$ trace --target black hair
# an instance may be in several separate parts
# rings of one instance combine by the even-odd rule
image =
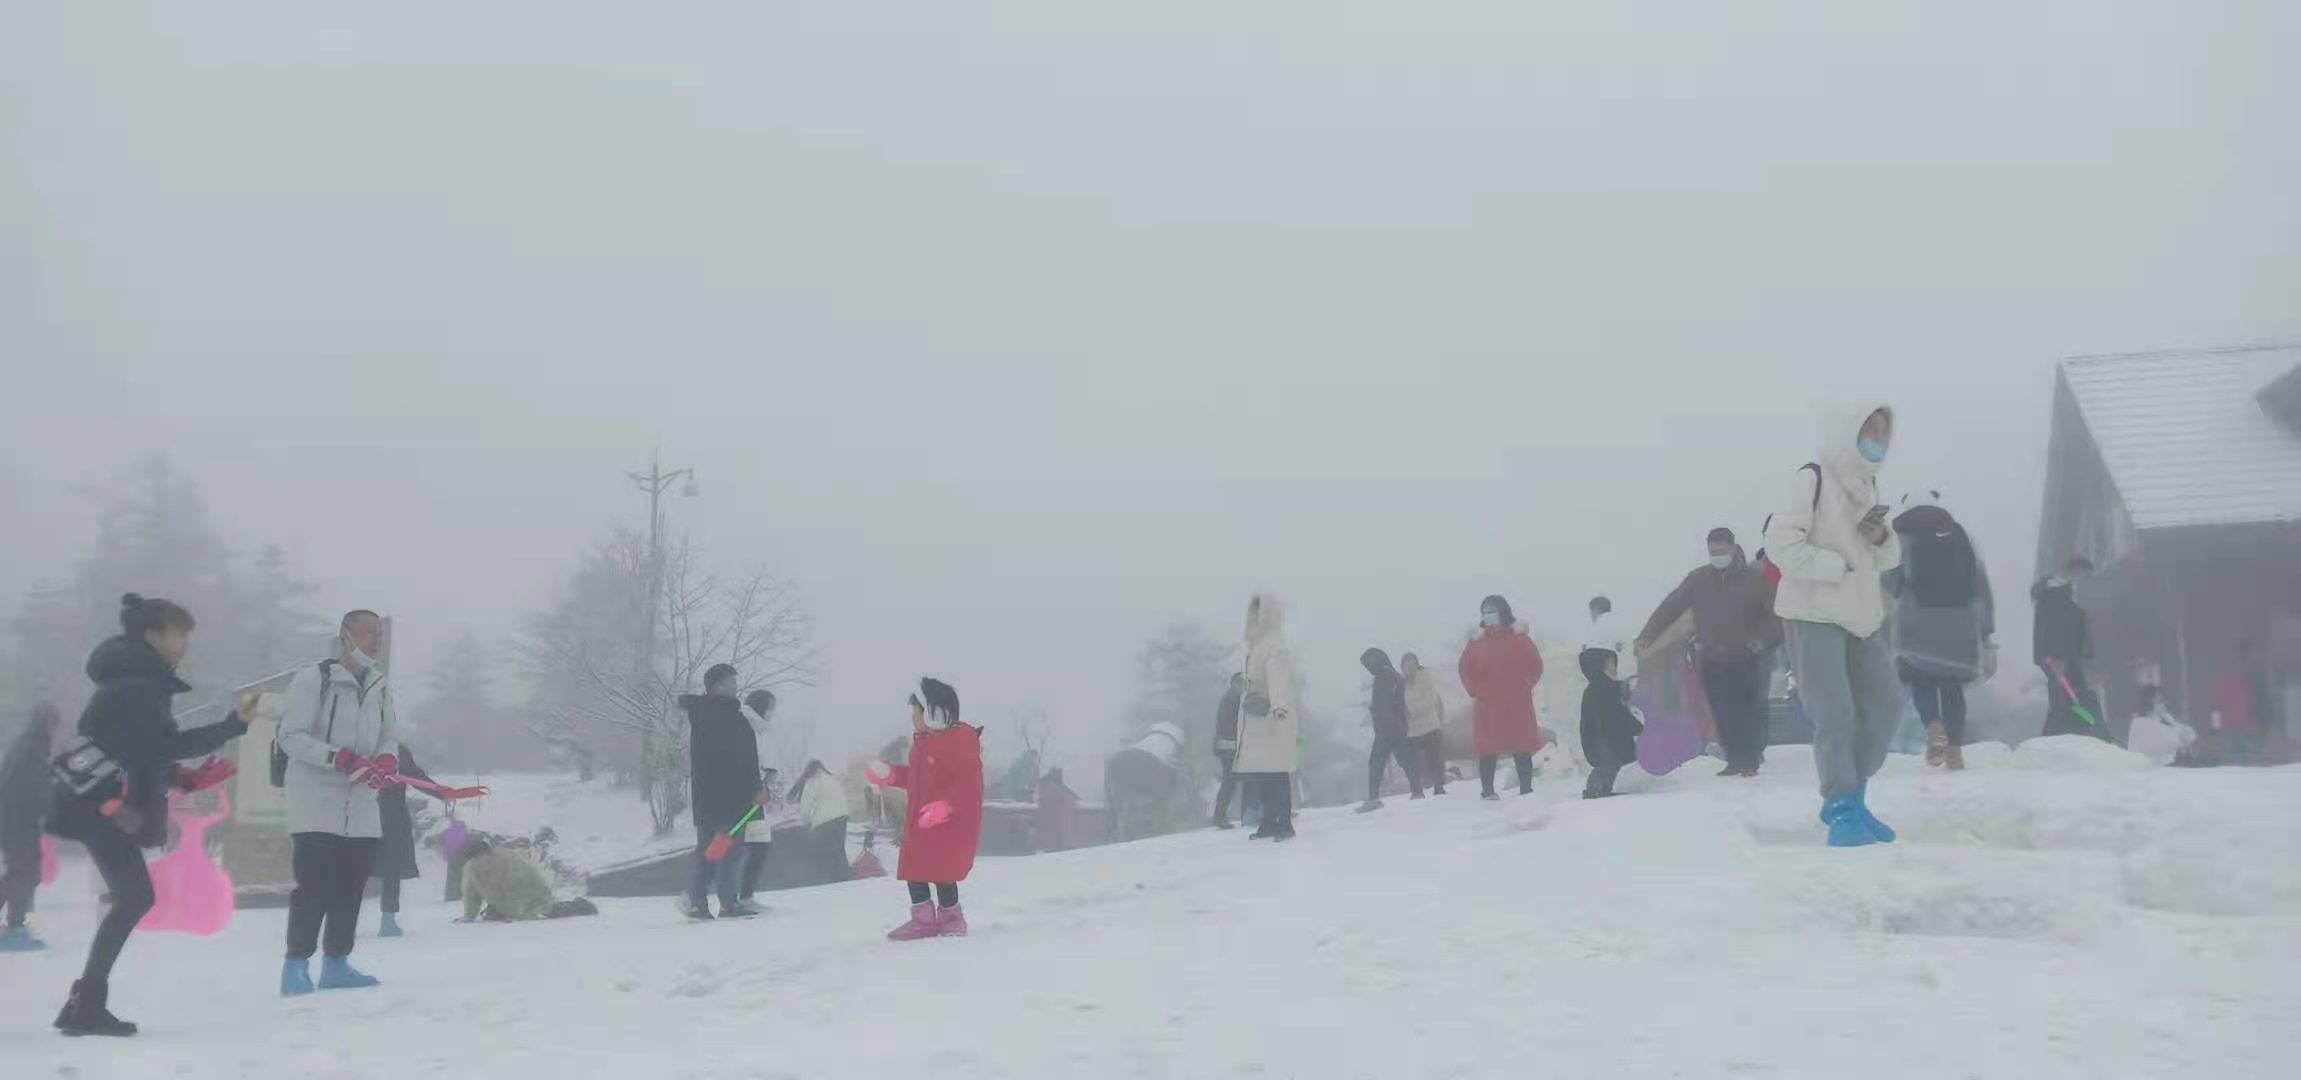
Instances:
[[[961,714],[960,702],[954,688],[947,684],[931,677],[923,677],[920,681],[920,696],[925,710],[933,715],[938,715],[952,724],[959,722]]]
[[[1722,526],[1711,529],[1706,537],[1707,543],[1732,545],[1736,542],[1736,537],[1731,529]]]
[[[745,698],[745,704],[758,714],[764,718],[775,709],[777,702],[776,696],[769,690],[762,688],[751,691]],[[728,674],[733,674],[733,669],[729,668]]]
[[[1500,616],[1500,625],[1508,627],[1515,624],[1514,614],[1507,600],[1499,595],[1490,595],[1481,602],[1480,608],[1482,613],[1489,608],[1494,609]]]
[[[1583,650],[1578,657],[1578,665],[1586,679],[1594,683],[1612,681],[1605,673],[1605,664],[1618,660],[1618,654],[1613,650],[1594,647]]]
[[[188,610],[172,601],[156,598],[148,599],[134,593],[127,593],[121,597],[120,621],[124,634],[139,639],[154,629],[178,629],[189,631],[195,627],[196,621]]]
[[[2159,686],[2144,684],[2137,688],[2137,702],[2136,713],[2144,715],[2154,712],[2158,705],[2161,692]]]
[[[486,839],[475,837],[467,842],[463,849],[462,858],[467,861],[489,854],[492,850],[492,846]]]
[[[730,664],[721,663],[713,666],[706,671],[703,682],[706,690],[724,680],[737,677],[738,673],[736,668]]]
[[[1587,606],[1591,611],[1603,614],[1609,614],[1614,610],[1611,600],[1603,595],[1592,597]]]
[[[370,619],[380,621],[382,617],[377,612],[367,609],[355,609],[344,614],[339,622],[339,628],[348,628],[354,621],[362,619]]]

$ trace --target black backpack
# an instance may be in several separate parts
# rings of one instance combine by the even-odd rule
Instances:
[[[332,692],[332,668],[338,662],[332,659],[321,661],[317,668],[320,676],[320,703],[315,703],[315,721],[318,716],[319,709],[324,706],[327,710],[324,738],[332,742],[332,731],[337,697]],[[270,747],[269,779],[271,786],[283,789],[289,759],[280,745],[276,733]]]

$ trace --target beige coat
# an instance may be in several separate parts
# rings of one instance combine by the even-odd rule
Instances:
[[[1239,718],[1239,752],[1233,769],[1239,773],[1294,773],[1299,765],[1300,720],[1290,656],[1283,637],[1283,614],[1279,600],[1269,595],[1258,595],[1250,605],[1247,633],[1246,695],[1260,695],[1270,703],[1269,715],[1257,716],[1243,706]]]
[[[1442,729],[1444,718],[1444,703],[1436,679],[1428,668],[1423,668],[1406,679],[1407,736],[1411,738],[1419,737],[1437,732]]]

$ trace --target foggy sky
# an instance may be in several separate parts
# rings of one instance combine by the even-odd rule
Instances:
[[[2061,355],[2301,336],[2301,154],[2296,6],[2278,1],[2000,4],[1374,3],[399,4],[347,12],[289,3],[75,5],[0,0],[0,450],[0,602],[67,568],[92,527],[85,487],[155,447],[199,479],[228,538],[285,545],[323,589],[316,610],[370,605],[398,616],[403,677],[414,678],[457,626],[503,634],[612,521],[645,521],[624,476],[659,439],[668,464],[697,467],[703,494],[669,509],[716,561],[765,560],[805,584],[826,658],[822,686],[787,697],[831,753],[901,731],[904,691],[921,671],[949,677],[994,736],[1013,705],[1046,704],[1082,758],[1113,738],[1138,642],[1181,615],[1235,635],[1251,590],[1283,593],[1315,704],[1355,697],[1359,648],[1450,650],[1489,591],[1506,593],[1542,635],[1570,639],[1594,590],[1640,619],[1723,523],[1751,538],[1815,447],[1814,406],[1829,397],[1886,397],[1902,411],[1886,489],[1942,488],[1992,562],[2010,657],[2022,660],[2052,361]]]

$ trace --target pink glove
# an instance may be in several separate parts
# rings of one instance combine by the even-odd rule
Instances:
[[[918,815],[917,822],[921,828],[934,828],[948,822],[953,816],[953,808],[947,800],[939,800],[925,806]]]
[[[370,788],[379,791],[395,787],[404,786],[398,775],[396,754],[383,753],[368,761],[369,770],[364,780]]]
[[[882,760],[874,759],[865,766],[866,779],[874,786],[884,788],[890,781],[893,774],[892,766]]]

